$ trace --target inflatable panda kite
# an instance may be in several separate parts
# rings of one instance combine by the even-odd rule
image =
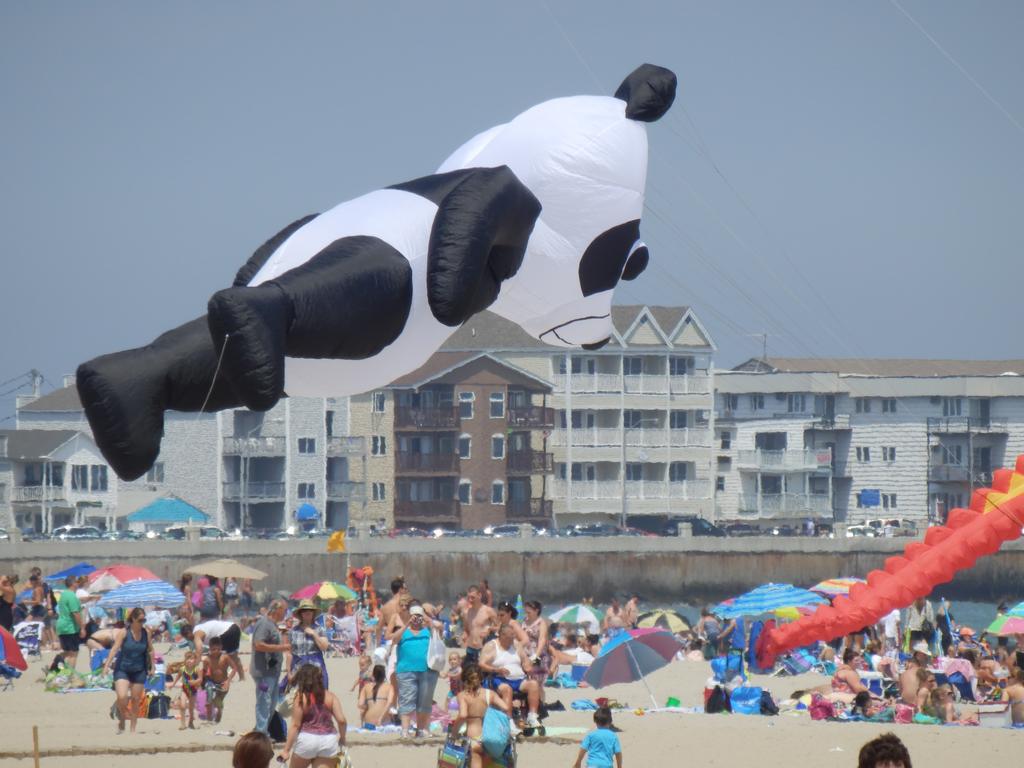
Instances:
[[[647,167],[646,123],[659,119],[675,100],[676,76],[667,69],[645,64],[629,75],[612,97],[578,96],[551,100],[473,138],[451,156],[436,174],[372,192],[292,223],[260,247],[239,271],[232,287],[216,292],[209,302],[207,315],[167,332],[145,347],[102,356],[78,367],[77,388],[98,446],[119,477],[131,481],[149,470],[159,454],[164,410],[212,411],[241,406],[269,410],[282,396],[344,396],[376,389],[421,366],[463,322],[487,307],[545,343],[563,347],[598,348],[610,338],[612,293],[619,280],[636,278],[647,265],[648,252],[638,238]]]

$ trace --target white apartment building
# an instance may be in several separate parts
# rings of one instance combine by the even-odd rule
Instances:
[[[757,525],[798,524],[808,518],[854,523],[877,517],[903,517],[924,523],[943,520],[950,509],[968,504],[972,489],[990,484],[992,470],[1012,463],[1024,449],[1024,361],[950,361],[871,359],[771,358],[765,361],[755,359],[716,375],[716,512],[720,520],[749,522]]]

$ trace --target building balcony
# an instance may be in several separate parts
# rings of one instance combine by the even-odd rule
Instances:
[[[400,429],[416,429],[453,430],[457,429],[459,422],[458,408],[454,407],[422,408],[399,407],[396,413],[395,428]]]
[[[743,495],[739,497],[738,511],[744,515],[755,515],[760,518],[768,519],[782,517],[832,517],[832,503],[830,495],[820,494],[802,494],[786,493],[784,494],[755,494]]]
[[[63,486],[16,486],[11,489],[11,501],[14,503],[62,501],[66,500],[66,492]]]
[[[1008,421],[1004,419],[981,418],[975,417],[957,417],[927,418],[927,430],[932,433],[949,434],[984,433],[1004,434],[1008,432]]]
[[[621,482],[617,480],[603,481],[576,480],[571,483],[571,490],[567,480],[556,480],[552,485],[552,497],[558,499],[610,500],[633,499],[656,499],[703,500],[711,498],[711,481],[700,479],[673,482],[653,480],[629,481]]]
[[[511,474],[548,474],[553,472],[554,462],[553,454],[535,451],[514,451],[507,454],[507,471]]]
[[[539,406],[528,406],[521,408],[509,408],[507,416],[508,425],[515,427],[541,429],[553,427],[555,422],[555,409]]]
[[[813,415],[810,428],[823,431],[838,430],[850,430],[850,418],[849,414],[834,414],[829,416],[821,415]]]
[[[738,469],[743,470],[775,472],[794,471],[822,471],[831,472],[832,458],[832,453],[830,448],[807,450],[741,450],[737,452],[736,463]]]
[[[572,375],[562,374],[557,374],[553,377],[555,391],[565,393],[571,388],[571,393],[597,393],[618,394],[622,393],[622,375],[611,373],[577,373]]]
[[[396,474],[415,473],[457,474],[459,466],[459,456],[454,453],[421,453],[400,451],[395,454],[396,458]]]
[[[283,501],[285,497],[285,483],[274,481],[250,481],[246,482],[236,481],[222,483],[223,495],[226,500],[248,500],[271,501]]]
[[[233,455],[249,457],[283,457],[286,453],[286,437],[275,437],[261,436],[259,437],[224,437],[223,442],[223,454],[228,455]]]
[[[668,377],[664,375],[654,375],[643,374],[639,375],[624,375],[623,380],[622,391],[627,394],[667,394],[669,385]]]
[[[929,479],[933,482],[943,482],[966,483],[970,482],[970,474],[969,469],[966,465],[956,464],[932,464],[929,469]]]
[[[707,374],[691,374],[683,376],[669,376],[669,386],[671,394],[710,394],[712,390],[711,383],[711,376]]]
[[[584,499],[613,500],[622,498],[622,484],[617,480],[575,480],[571,482],[564,479],[556,479],[552,484],[552,497],[556,499]]]
[[[528,522],[549,520],[553,513],[553,502],[549,499],[534,498],[534,499],[506,502],[506,517],[509,522]]]
[[[365,437],[359,436],[331,436],[327,438],[327,453],[328,457],[334,457],[352,455],[362,455],[366,453],[366,442]]]
[[[424,501],[402,500],[395,501],[395,518],[408,520],[414,524],[420,524],[434,522],[458,522],[460,518],[458,501],[451,499],[446,500],[428,500]]]
[[[660,428],[628,429],[624,431],[618,428],[581,428],[568,430],[564,429],[554,430],[551,435],[551,445],[561,447],[568,447],[570,439],[572,445],[578,447],[615,447],[623,445],[637,447],[711,447],[711,433],[709,429],[701,428],[671,429]]]
[[[365,483],[352,481],[328,481],[327,486],[327,498],[332,501],[364,501],[366,497]]]

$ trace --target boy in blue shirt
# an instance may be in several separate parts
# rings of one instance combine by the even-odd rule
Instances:
[[[613,755],[616,768],[622,768],[622,755],[620,743],[617,734],[611,730],[612,720],[611,710],[606,707],[601,707],[595,711],[593,718],[597,727],[584,737],[573,768],[581,768],[584,756],[586,756],[586,768],[613,768]]]

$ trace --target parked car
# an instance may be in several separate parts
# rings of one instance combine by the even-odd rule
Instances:
[[[677,536],[679,531],[679,523],[689,523],[691,527],[692,536],[726,537],[728,535],[726,531],[703,518],[694,515],[675,518],[666,523],[664,530],[664,535],[671,536]]]
[[[9,540],[10,537],[7,530],[3,528],[0,528],[0,540]]]
[[[144,535],[130,530],[118,530],[116,531],[108,531],[103,534],[103,539],[115,541],[132,541],[144,539]]]
[[[732,523],[724,526],[725,533],[731,537],[740,537],[759,536],[763,533],[759,527],[748,523]]]
[[[213,526],[197,526],[200,533],[199,538],[205,540],[222,540],[231,538],[233,537],[219,527]],[[171,526],[164,530],[160,537],[169,540],[186,540],[188,527],[184,526]]]
[[[887,535],[898,536],[916,536],[918,532],[916,522],[907,519],[897,518],[883,518],[866,521],[866,525],[870,526],[876,533],[879,537]]]
[[[571,526],[567,530],[566,535],[571,536],[591,536],[595,537],[621,535],[621,529],[616,525],[605,523],[594,523],[590,524],[582,524]]]
[[[846,537],[876,537],[877,533],[875,529],[869,525],[863,524],[865,525],[854,525],[846,527]]]
[[[505,525],[490,526],[483,529],[483,534],[496,538],[520,537],[522,533],[520,526],[517,524],[503,524]]]
[[[72,540],[98,540],[103,538],[103,533],[99,528],[92,526],[77,526],[65,525],[54,529],[50,538],[63,541]]]

